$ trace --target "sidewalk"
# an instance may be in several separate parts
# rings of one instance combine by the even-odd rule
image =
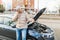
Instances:
[[[42,15],[41,14],[40,19],[49,19],[56,20],[60,20],[60,16],[56,16],[46,15]]]

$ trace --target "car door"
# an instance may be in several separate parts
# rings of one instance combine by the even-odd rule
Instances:
[[[17,29],[15,28],[11,27],[15,24],[13,22],[10,27],[8,22],[12,19],[10,17],[4,16],[0,16],[0,35],[8,37],[14,39],[16,39],[15,35],[16,36],[15,30]]]

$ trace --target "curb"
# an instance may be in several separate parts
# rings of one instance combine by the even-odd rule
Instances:
[[[60,20],[60,18],[38,18],[41,19],[47,19],[56,20]]]

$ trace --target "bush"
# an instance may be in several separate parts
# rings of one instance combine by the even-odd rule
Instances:
[[[3,7],[4,6],[0,4],[0,12],[4,12],[5,10],[5,8]]]

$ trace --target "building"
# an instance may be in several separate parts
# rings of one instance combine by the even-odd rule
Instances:
[[[23,0],[12,0],[12,8],[14,8],[18,5],[24,5]]]
[[[0,4],[2,4],[2,0],[0,0]]]
[[[46,13],[44,14],[59,14],[60,1],[60,0],[34,0],[34,8],[39,9],[39,10],[46,7],[47,9],[46,8]]]
[[[12,8],[14,8],[18,5],[25,5],[23,6],[28,5],[32,8],[34,8],[34,0],[12,0]]]
[[[59,9],[60,11],[59,7],[60,9],[60,0],[44,0],[46,1],[42,0],[0,0],[0,4],[3,4],[4,5],[6,10],[8,9],[12,9],[16,7],[18,5],[25,5],[23,6],[28,5],[29,5],[29,9],[31,7],[32,8],[40,10],[41,9],[45,7],[47,8],[46,12],[49,12],[45,14],[59,14]]]

